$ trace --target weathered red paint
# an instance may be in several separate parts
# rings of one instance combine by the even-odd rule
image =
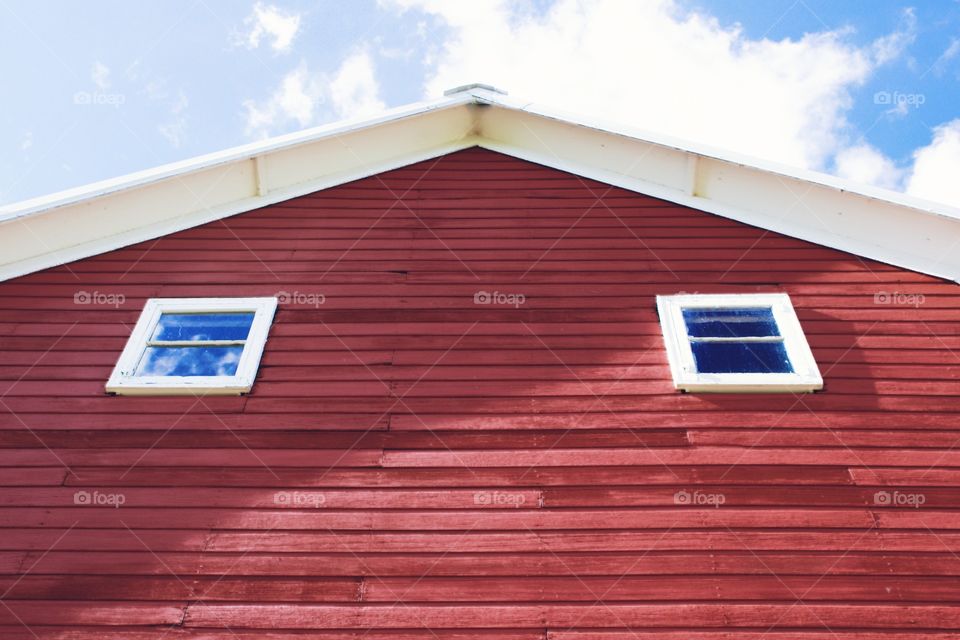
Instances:
[[[0,284],[0,594],[0,631],[9,637],[160,638],[296,637],[309,628],[332,638],[714,639],[776,637],[928,638],[960,628],[960,293],[956,285],[481,150],[472,149]],[[826,381],[817,395],[680,395],[672,389],[654,304],[656,293],[785,291],[790,294]],[[274,296],[282,299],[252,395],[234,398],[138,398],[106,396],[102,388],[146,297]],[[122,505],[97,507],[74,503],[77,492],[122,497]],[[524,296],[503,304],[475,304],[477,292]],[[885,499],[922,496],[923,505],[884,506]],[[75,304],[78,293],[93,294],[94,304]]]

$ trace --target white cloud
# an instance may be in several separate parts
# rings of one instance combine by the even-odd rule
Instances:
[[[301,63],[298,67],[284,76],[279,86],[265,102],[261,103],[251,100],[244,101],[247,136],[265,137],[278,127],[294,121],[302,128],[308,126],[315,120],[318,107],[325,101],[322,80],[311,75],[305,63]]]
[[[896,166],[894,162],[873,146],[865,143],[843,149],[835,157],[835,173],[840,177],[864,184],[869,184],[891,189],[900,189],[904,175],[904,171]]]
[[[259,48],[262,40],[266,38],[273,40],[270,44],[274,51],[283,53],[288,52],[300,28],[301,20],[301,14],[284,11],[275,6],[257,2],[254,6],[252,12],[244,21],[250,30],[239,38],[240,43],[251,49]]]
[[[960,206],[960,118],[935,129],[933,143],[914,152],[912,167],[896,162],[866,142],[849,146],[849,139],[860,137],[847,120],[854,90],[866,82],[878,67],[902,58],[918,35],[916,12],[906,8],[895,31],[864,45],[853,44],[850,29],[825,30],[795,39],[750,39],[739,26],[726,27],[708,14],[682,10],[677,0],[559,0],[544,13],[536,14],[503,0],[480,4],[430,0],[380,0],[381,4],[405,10],[417,10],[444,21],[450,31],[445,41],[422,54],[429,71],[424,90],[427,97],[437,97],[447,88],[474,82],[490,83],[526,99],[587,115],[792,165],[833,172],[852,181],[908,191],[916,195]],[[951,42],[931,70],[939,75],[960,52],[960,40]],[[904,116],[913,105],[898,101],[885,113],[889,117]]]
[[[917,22],[914,8],[908,8],[903,11],[903,17],[899,30],[880,38],[874,42],[872,47],[875,60],[877,64],[884,64],[898,58],[908,46],[916,40],[917,32]]]
[[[33,136],[32,131],[26,131],[21,141],[20,146],[21,151],[26,151],[30,149],[33,145]]]
[[[931,69],[937,76],[942,75],[948,65],[949,62],[955,58],[960,51],[960,38],[953,38],[948,46],[935,62]]]
[[[931,144],[914,151],[914,164],[912,173],[907,183],[907,192],[916,196],[960,207],[960,182],[957,175],[960,170],[960,117],[936,128]]]
[[[330,84],[331,103],[337,115],[344,118],[362,117],[380,112],[386,108],[379,96],[380,90],[375,74],[373,63],[368,53],[363,50],[350,56],[341,65]]]
[[[276,90],[264,101],[247,100],[242,104],[245,110],[246,132],[247,136],[264,137],[295,124],[300,128],[304,128],[326,119],[363,116],[383,110],[385,106],[379,96],[379,88],[373,63],[368,54],[362,51],[349,55],[332,75],[324,72],[312,72],[304,62],[284,76]],[[329,104],[329,109],[322,108]]]
[[[682,11],[674,0],[631,2],[612,0],[560,0],[542,16],[519,12],[503,0],[483,5],[432,0],[381,0],[402,8],[416,8],[444,19],[452,33],[439,51],[425,87],[427,96],[439,96],[444,89],[470,82],[487,82],[527,98],[573,111],[798,166],[821,169],[828,167],[850,133],[846,115],[852,103],[851,91],[865,81],[877,65],[894,59],[913,40],[915,28],[913,13],[907,12],[897,32],[862,47],[851,43],[848,30],[823,31],[785,40],[751,39],[738,27],[726,27],[706,14]]]
[[[181,146],[186,129],[187,123],[186,110],[189,104],[188,97],[181,91],[177,99],[170,108],[171,120],[158,126],[158,131],[175,149]]]
[[[93,66],[90,77],[99,90],[106,90],[110,85],[110,77],[111,69],[104,64],[98,61],[96,61]]]

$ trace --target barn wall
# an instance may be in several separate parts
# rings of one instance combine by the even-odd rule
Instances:
[[[177,625],[235,631],[250,628],[386,628],[501,629],[490,637],[567,638],[569,628],[617,627],[654,628],[959,628],[956,607],[913,609],[960,598],[960,448],[960,296],[956,285],[485,151],[468,150],[0,284],[0,586],[12,588],[0,613],[0,630],[54,631],[81,623],[96,638],[104,625],[138,626]],[[682,395],[673,391],[654,304],[656,294],[789,292],[825,380],[825,392],[812,395]],[[103,393],[106,380],[147,297],[281,296],[255,388],[245,397],[114,398]],[[922,508],[896,509],[877,502],[877,491],[924,496]],[[119,508],[76,504],[78,491],[123,500]],[[710,504],[684,504],[681,495],[713,497]]]

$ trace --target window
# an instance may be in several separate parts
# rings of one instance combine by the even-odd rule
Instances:
[[[679,390],[703,392],[808,392],[822,389],[822,379],[789,298],[786,294],[736,294],[732,295],[688,295],[658,296],[657,301],[665,343],[675,385]]]
[[[124,395],[237,394],[248,392],[252,387],[278,300],[270,298],[152,299],[148,301],[106,386],[106,391]]]

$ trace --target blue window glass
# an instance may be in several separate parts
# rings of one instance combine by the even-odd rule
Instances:
[[[792,373],[794,370],[772,311],[771,307],[748,307],[744,308],[689,308],[682,311],[697,370],[701,373]]]
[[[241,313],[204,313],[200,314],[166,313],[162,314],[152,337],[152,341],[199,341],[222,340],[245,340],[249,333],[255,314],[251,312]]]
[[[235,375],[244,347],[243,345],[228,346],[166,347],[148,346],[137,368],[135,375],[140,376],[230,376]]]
[[[698,372],[705,373],[790,373],[794,371],[782,342],[703,342],[693,341],[691,344]]]
[[[134,376],[235,376],[255,315],[255,312],[225,312],[221,313],[163,313],[160,317],[146,348],[136,368]],[[228,341],[236,344],[210,344],[215,341]]]
[[[720,338],[735,337],[756,337],[779,336],[779,331],[770,308],[758,308],[704,309],[683,309],[683,316],[689,337],[716,337]]]

